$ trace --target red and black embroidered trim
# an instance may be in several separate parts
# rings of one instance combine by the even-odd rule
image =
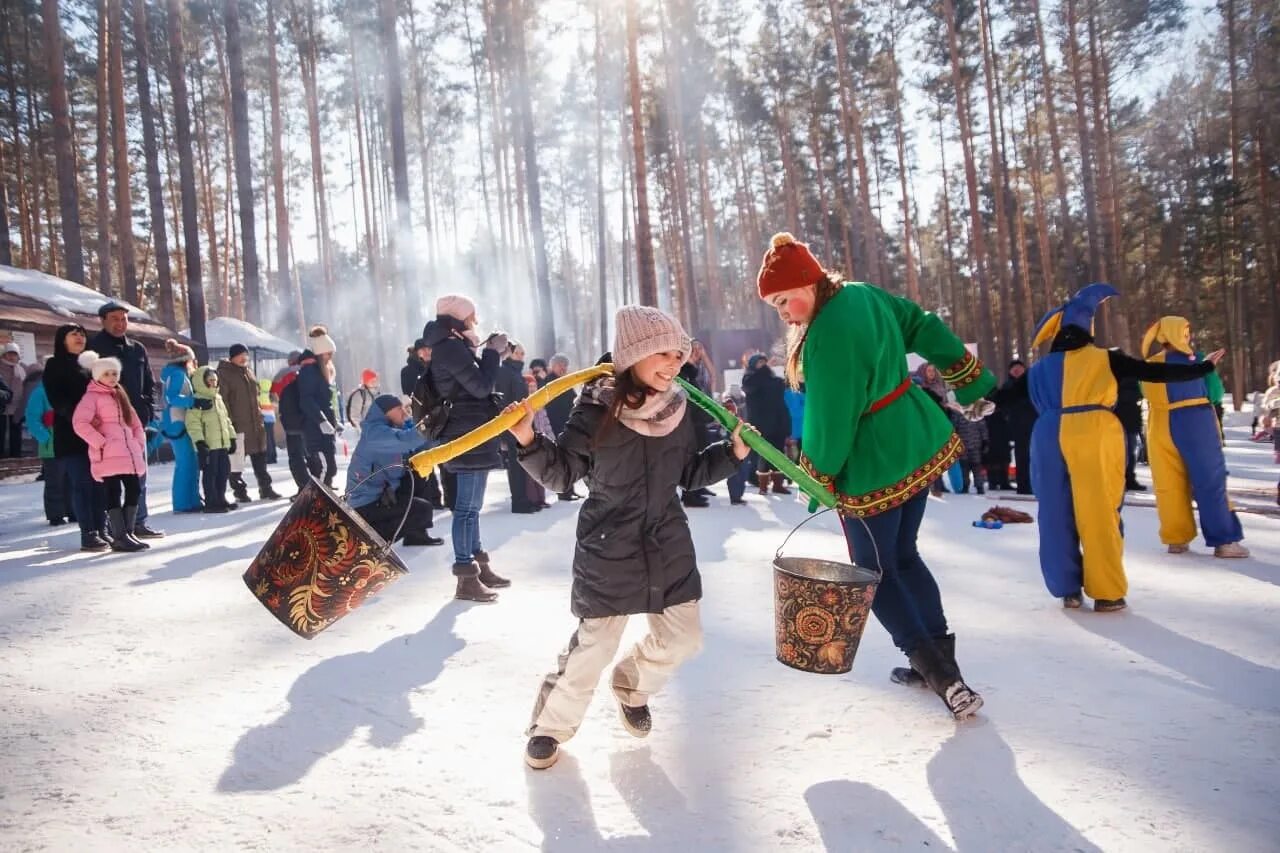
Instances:
[[[941,376],[946,383],[957,390],[972,384],[980,379],[984,369],[982,361],[967,350],[963,357],[947,368],[941,371]]]
[[[840,514],[862,517],[878,515],[899,507],[928,487],[935,480],[942,476],[964,452],[964,445],[958,435],[953,432],[946,443],[928,460],[898,482],[862,495],[847,495],[836,491]],[[825,485],[830,481],[811,469],[806,460],[801,459],[807,471]]]

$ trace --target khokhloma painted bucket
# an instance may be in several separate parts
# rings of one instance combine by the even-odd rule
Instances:
[[[881,576],[878,570],[832,561],[808,558],[784,557],[779,554],[774,561],[776,657],[781,663],[803,671],[820,674],[842,674],[851,669]]]
[[[388,545],[360,516],[315,479],[305,486],[242,578],[258,600],[280,621],[301,637],[310,639],[365,602],[371,596],[409,571]]]

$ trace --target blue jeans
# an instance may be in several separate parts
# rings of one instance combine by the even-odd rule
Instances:
[[[103,485],[95,481],[92,476],[89,459],[87,453],[57,458],[58,463],[63,467],[70,482],[71,505],[82,534],[93,532],[106,528],[106,497]]]
[[[482,549],[479,520],[487,483],[488,471],[463,471],[457,473],[452,516],[452,537],[455,559],[455,574],[459,574],[458,566],[471,564],[476,553]]]
[[[737,471],[727,479],[727,487],[731,500],[739,500],[743,498],[747,484],[754,475],[756,470],[756,463],[750,457],[740,464]]]
[[[842,519],[851,557],[860,567],[880,567],[882,576],[872,607],[874,615],[891,636],[895,645],[908,656],[932,638],[939,638],[947,634],[947,625],[938,587],[934,578],[918,552],[916,539],[928,499],[926,490],[894,510],[860,520],[852,517]]]

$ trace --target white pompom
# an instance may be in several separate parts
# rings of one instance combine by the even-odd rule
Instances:
[[[79,355],[78,360],[79,365],[86,370],[92,370],[93,366],[99,359],[99,355],[95,352],[91,350],[86,350]]]

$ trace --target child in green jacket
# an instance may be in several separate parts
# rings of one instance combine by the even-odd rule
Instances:
[[[236,447],[235,431],[224,402],[218,392],[218,375],[212,367],[206,366],[197,369],[192,380],[196,400],[186,419],[186,427],[199,455],[205,503],[204,512],[221,513],[237,508],[236,504],[225,499],[230,473],[230,454]]]

